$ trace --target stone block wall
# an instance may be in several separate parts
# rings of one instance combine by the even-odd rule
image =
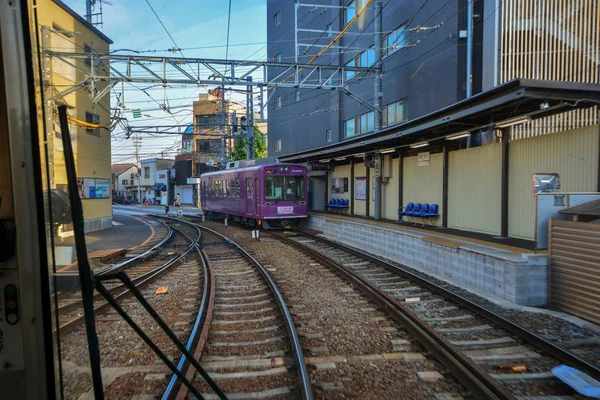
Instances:
[[[533,306],[541,306],[547,303],[548,278],[547,273],[547,258],[539,255],[496,254],[485,250],[477,250],[460,246],[440,246],[434,241],[428,241],[426,235],[397,229],[349,220],[334,219],[318,215],[311,215],[308,220],[307,228],[321,231],[327,237],[413,268],[467,289],[471,288],[520,305]]]

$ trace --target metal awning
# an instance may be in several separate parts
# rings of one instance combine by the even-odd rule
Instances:
[[[406,146],[420,142],[436,140],[455,134],[493,127],[502,122],[528,117],[533,120],[581,108],[587,108],[600,103],[600,84],[564,82],[540,80],[516,79],[434,112],[384,129],[378,132],[354,137],[332,145],[279,157],[280,162],[303,162],[362,153],[376,152],[381,150]]]

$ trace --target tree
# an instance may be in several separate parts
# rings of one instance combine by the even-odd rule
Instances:
[[[246,147],[247,139],[243,136],[240,135],[239,138],[235,138],[235,145],[231,157],[231,161],[243,160],[247,159],[247,151]],[[261,133],[255,126],[254,129],[254,147],[255,159],[267,157],[267,146]]]

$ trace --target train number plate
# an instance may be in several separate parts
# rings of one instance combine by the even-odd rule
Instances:
[[[283,207],[277,207],[277,214],[293,214],[293,206],[285,206]]]

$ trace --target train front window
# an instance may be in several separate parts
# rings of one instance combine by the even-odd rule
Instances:
[[[269,201],[286,200],[304,200],[304,178],[299,176],[269,176],[265,178],[265,200]]]

